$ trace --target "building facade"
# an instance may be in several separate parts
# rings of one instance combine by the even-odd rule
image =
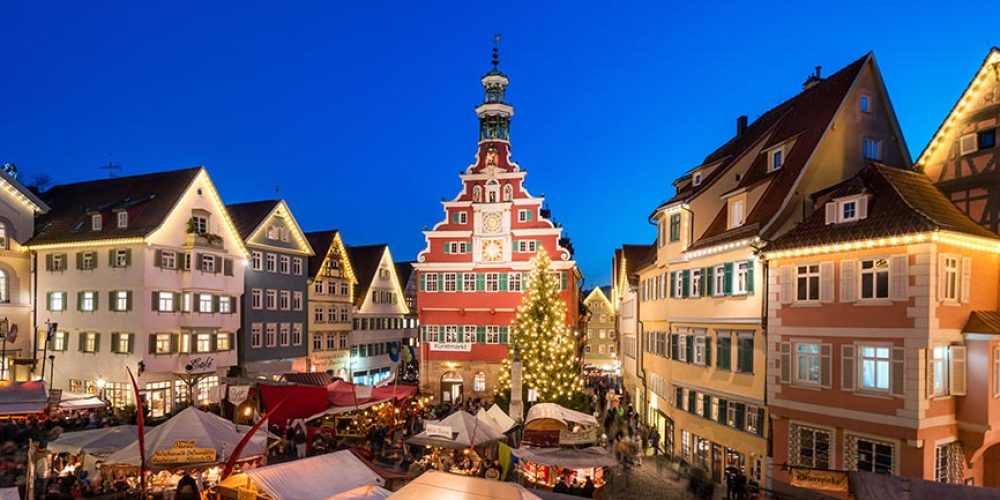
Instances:
[[[650,218],[658,226],[656,262],[642,270],[640,287],[646,378],[650,408],[663,413],[673,426],[672,451],[708,473],[713,480],[720,483],[725,468],[733,464],[753,480],[767,485],[769,425],[765,402],[766,345],[764,335],[765,273],[758,256],[759,250],[809,215],[812,208],[806,196],[845,180],[873,159],[908,167],[909,156],[874,58],[871,53],[824,79],[818,72],[808,78],[801,92],[750,122],[744,116],[737,119],[736,135],[674,183],[677,193],[654,210]],[[646,311],[659,310],[648,321]]]
[[[418,282],[417,275],[413,262],[396,262],[396,274],[403,288],[403,298],[408,311],[404,319],[403,343],[408,352],[403,352],[403,356],[398,374],[405,382],[419,382],[419,325],[416,302],[417,298]]]
[[[644,416],[647,409],[642,361],[642,351],[639,316],[639,281],[637,269],[655,256],[655,245],[624,245],[615,251],[612,268],[612,302],[615,306],[623,390],[632,397],[633,407]],[[661,431],[661,436],[667,435]]]
[[[406,319],[409,313],[389,247],[384,244],[364,246],[348,246],[347,252],[357,279],[357,284],[354,297],[354,315],[349,372],[354,382],[363,385],[375,385],[391,377],[401,358],[393,360],[392,351],[400,349],[406,341],[407,330]]]
[[[995,233],[1000,231],[1000,171],[997,166],[1000,159],[1000,150],[997,146],[997,130],[1000,125],[1000,48],[993,47],[970,83],[918,159],[916,166],[931,178],[950,200],[977,222]]]
[[[620,369],[620,364],[618,356],[617,327],[615,310],[605,291],[601,287],[596,287],[589,292],[585,294],[584,304],[587,311],[584,327],[585,346],[582,358],[584,366],[588,366],[616,374]]]
[[[997,305],[1000,238],[959,211],[923,174],[872,164],[853,178],[817,196],[817,209],[806,221],[764,249],[768,264],[768,350],[773,361],[768,368],[768,401],[773,421],[774,463],[813,469],[860,470],[978,486],[1000,487],[1000,343]],[[774,467],[775,480],[789,482],[788,468]]]
[[[130,367],[145,391],[146,406],[153,417],[165,415],[178,405],[200,402],[237,361],[235,334],[240,327],[239,298],[244,292],[244,262],[249,256],[205,168],[189,169],[55,186],[43,194],[52,210],[38,218],[35,235],[25,245],[36,255],[38,308],[36,327],[40,334],[35,347],[47,370],[39,372],[57,388],[78,392],[102,393],[115,407],[134,403],[125,367]],[[56,325],[52,336],[45,335],[50,325]]]
[[[543,208],[544,198],[530,195],[523,184],[526,172],[511,160],[509,128],[514,109],[504,98],[509,79],[497,67],[494,59],[494,68],[481,79],[486,98],[476,109],[480,124],[479,142],[474,163],[461,173],[462,189],[454,199],[442,202],[446,218],[424,233],[427,247],[419,253],[416,265],[419,283],[417,298],[419,323],[422,331],[421,351],[421,389],[449,401],[467,397],[491,397],[496,389],[501,363],[507,354],[510,326],[520,300],[531,257],[544,250],[551,257],[553,271],[559,274],[567,307],[567,327],[579,331],[579,275],[568,240],[562,237],[562,228],[552,222]]]
[[[306,372],[307,366],[308,312],[306,308],[307,286],[307,263],[313,252],[310,246],[284,200],[268,200],[228,205],[227,209],[251,256],[244,272],[245,284],[241,310],[241,326],[237,348],[240,369],[243,375],[273,377],[290,372]]]
[[[354,314],[354,290],[357,280],[340,233],[335,230],[308,232],[305,236],[315,254],[309,261],[308,274],[308,326],[309,332],[308,353],[308,371],[325,372],[345,380],[351,380],[350,368],[351,336]]]

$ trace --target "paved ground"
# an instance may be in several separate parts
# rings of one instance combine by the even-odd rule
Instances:
[[[660,500],[686,500],[696,498],[687,491],[687,483],[686,479],[676,480],[676,474],[670,467],[667,461],[661,457],[644,457],[643,466],[626,471],[616,468],[606,490],[605,500]]]

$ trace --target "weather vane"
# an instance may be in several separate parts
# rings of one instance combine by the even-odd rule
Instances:
[[[499,62],[499,57],[498,53],[499,49],[499,44],[503,36],[499,33],[494,34],[494,47],[492,53],[492,65],[497,69]]]

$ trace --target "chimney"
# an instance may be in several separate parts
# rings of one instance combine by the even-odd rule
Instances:
[[[811,88],[824,79],[821,76],[821,70],[822,66],[815,66],[815,70],[814,74],[810,75],[802,85],[804,90]]]
[[[737,138],[741,138],[744,136],[748,126],[748,118],[745,114],[737,117]]]

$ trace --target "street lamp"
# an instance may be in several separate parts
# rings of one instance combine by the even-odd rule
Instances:
[[[106,386],[106,381],[103,377],[99,377],[96,381],[96,385],[98,390],[98,397],[104,402],[104,390]]]

